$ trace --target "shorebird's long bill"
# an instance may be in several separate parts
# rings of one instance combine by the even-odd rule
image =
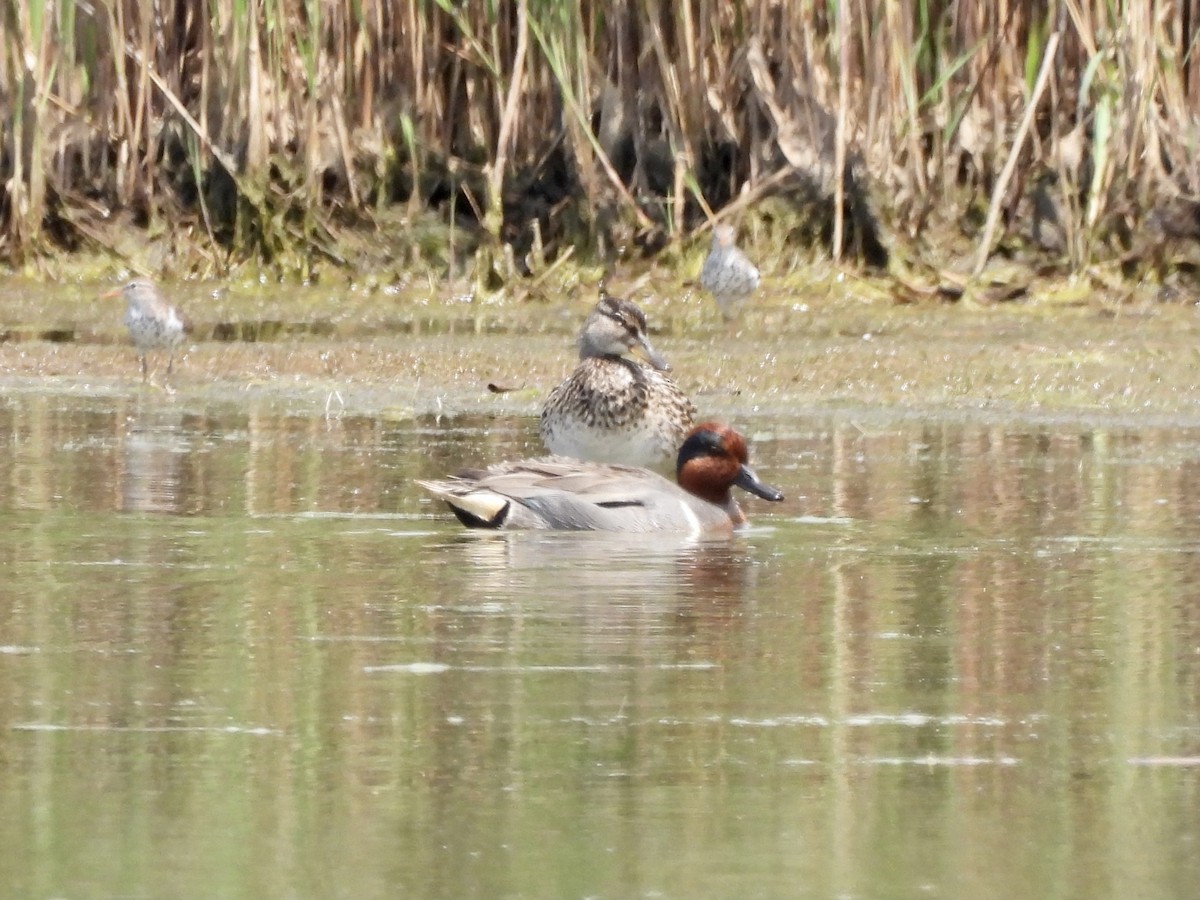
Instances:
[[[640,337],[637,342],[636,346],[640,348],[646,359],[652,367],[659,371],[670,371],[671,367],[666,358],[656,351],[650,343],[645,337]]]
[[[775,487],[766,484],[760,480],[754,470],[744,463],[740,468],[734,484],[755,495],[769,501],[782,501],[784,497],[783,493]]]
[[[124,290],[125,286],[122,285],[100,295],[99,299],[105,300],[120,296]]]

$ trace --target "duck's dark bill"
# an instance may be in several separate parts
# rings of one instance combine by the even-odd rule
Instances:
[[[667,372],[671,371],[671,366],[665,357],[652,347],[648,339],[642,338],[638,340],[638,346],[642,351],[650,365],[655,369],[659,371]]]
[[[761,481],[753,470],[748,466],[742,465],[735,480],[734,484],[755,495],[769,501],[780,501],[784,499],[784,495],[780,490]]]

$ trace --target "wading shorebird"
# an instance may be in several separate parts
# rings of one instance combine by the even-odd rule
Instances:
[[[747,521],[730,488],[737,486],[771,502],[784,499],[780,490],[762,482],[749,464],[745,438],[726,425],[709,421],[694,428],[679,449],[675,483],[645,468],[594,463],[557,456],[496,464],[486,469],[466,471],[448,480],[417,482],[445,502],[464,525],[473,528],[508,529],[539,529],[725,536]]]
[[[729,321],[736,317],[744,300],[756,290],[760,282],[759,270],[736,245],[734,228],[727,224],[720,224],[714,227],[711,247],[701,270],[700,281],[702,288],[713,294],[724,318]]]
[[[551,392],[540,415],[540,433],[546,448],[553,454],[600,462],[640,466],[659,466],[672,460],[693,423],[696,409],[684,393],[663,373],[671,368],[649,341],[645,316],[636,303],[604,294],[585,322],[579,337],[579,364],[570,376]],[[649,365],[624,356],[635,349],[645,356]]]
[[[123,320],[141,361],[142,381],[146,382],[148,378],[147,353],[152,350],[166,350],[168,354],[167,375],[172,374],[174,354],[183,340],[185,325],[177,311],[162,295],[153,282],[143,279],[136,279],[123,286],[103,294],[101,299],[109,299],[123,294],[128,304]]]

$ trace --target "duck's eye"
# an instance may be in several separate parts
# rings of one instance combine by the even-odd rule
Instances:
[[[632,334],[636,334],[645,327],[634,316],[628,315],[624,315],[619,319],[626,331]]]

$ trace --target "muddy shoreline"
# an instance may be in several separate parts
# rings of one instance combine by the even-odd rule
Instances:
[[[764,291],[734,328],[726,327],[710,301],[696,291],[641,280],[630,293],[645,308],[657,347],[671,360],[677,382],[693,397],[702,415],[722,416],[847,412],[868,419],[920,416],[1097,421],[1200,427],[1200,312],[1190,304],[1143,301],[1115,303],[1094,296],[1073,303],[899,304],[879,298],[880,285],[851,285],[839,294],[780,284]],[[474,301],[431,284],[385,291],[358,291],[349,287],[236,289],[214,284],[181,284],[168,288],[194,325],[164,400],[175,403],[245,402],[247,397],[389,416],[476,414],[535,415],[544,395],[574,366],[574,335],[595,296],[583,285],[554,301]],[[122,304],[95,300],[102,285],[83,283],[63,287],[10,280],[0,293],[0,389],[9,392],[157,392],[140,384],[135,356],[121,323]]]

